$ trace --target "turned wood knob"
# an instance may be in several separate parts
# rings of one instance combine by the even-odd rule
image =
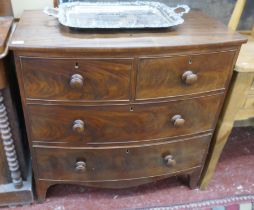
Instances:
[[[79,162],[76,162],[75,166],[75,170],[79,172],[82,172],[86,170],[86,162],[82,161],[77,161]]]
[[[72,126],[73,131],[80,134],[84,132],[85,128],[84,126],[84,122],[81,120],[75,120],[73,124],[73,128]]]
[[[185,124],[185,120],[183,119],[181,115],[177,115],[173,116],[171,120],[174,126],[177,127],[181,127]]]
[[[82,88],[84,83],[84,79],[82,75],[78,74],[75,74],[71,76],[70,83],[69,83],[71,88],[79,89]]]
[[[176,165],[176,161],[172,155],[166,155],[164,158],[165,164],[170,167],[175,166]]]
[[[197,74],[196,74],[189,70],[189,71],[184,72],[183,76],[182,74],[182,79],[185,84],[190,85],[194,84],[198,79],[198,78]]]

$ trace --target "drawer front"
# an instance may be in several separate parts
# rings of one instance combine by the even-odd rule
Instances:
[[[169,97],[187,94],[193,94],[225,88],[225,84],[231,70],[235,52],[224,52],[207,54],[193,55],[179,56],[163,58],[145,58],[140,60],[137,78],[136,99],[146,99],[162,97]]]
[[[111,143],[137,141],[183,135],[187,134],[191,134],[212,129],[214,124],[221,100],[222,100],[222,94],[186,100],[155,104],[137,105],[132,105],[132,111],[130,111],[130,106],[70,106],[50,105],[52,106],[40,105],[29,105],[28,108],[30,116],[30,122],[32,137],[33,141],[40,141],[53,142],[60,141],[75,145],[103,143]]]
[[[51,59],[29,58],[21,58],[25,94],[27,98],[36,99],[61,100],[71,100],[92,101],[101,100],[99,101],[108,100],[129,100],[130,84],[130,74],[132,67],[132,59],[115,59],[95,60],[81,59],[77,60],[73,59]]]
[[[193,168],[201,165],[203,159],[207,153],[207,149],[210,141],[210,135],[189,140],[145,146],[125,148],[114,148],[100,147],[91,149],[71,148],[73,149],[63,148],[44,148],[34,147],[34,153],[36,157],[36,163],[38,171],[38,178],[43,179],[65,180],[94,181],[130,179],[142,177],[155,176],[163,175]]]

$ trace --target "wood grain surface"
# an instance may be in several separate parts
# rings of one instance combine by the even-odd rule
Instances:
[[[13,17],[0,17],[0,55],[5,50],[6,44],[9,34],[11,30],[11,26],[13,22]]]
[[[226,82],[230,73],[235,51],[230,51],[228,52],[220,52],[207,54],[174,56],[170,57],[145,58],[140,60],[137,78],[136,98],[141,100],[144,99],[175,96],[187,94],[200,93],[216,90],[225,89]],[[187,84],[183,81],[182,76],[186,71],[191,71],[197,75],[197,81],[192,84]]]
[[[141,30],[99,31],[79,31],[71,30],[65,27],[61,26],[56,18],[45,15],[42,11],[25,11],[22,16],[16,31],[12,39],[11,48],[17,50],[44,51],[42,50],[66,51],[67,48],[69,53],[71,51],[86,52],[106,52],[110,51],[119,52],[130,51],[148,51],[160,52],[166,49],[191,49],[209,47],[231,46],[246,42],[245,38],[238,34],[230,30],[225,26],[214,19],[206,15],[202,12],[192,10],[190,13],[184,16],[185,21],[184,24],[164,30]]]
[[[1,0],[0,3],[0,16],[13,16],[13,12],[12,7],[11,0]]]
[[[182,141],[144,146],[133,147],[129,148],[105,148],[92,148],[90,149],[74,148],[35,147],[34,149],[38,171],[37,178],[42,179],[56,180],[101,181],[106,181],[130,179],[153,176],[160,176],[164,174],[168,174],[183,170],[187,170],[199,166],[202,162],[203,158],[207,151],[210,140],[210,136],[204,136]],[[168,166],[164,158],[167,154],[171,154],[176,163],[174,166]],[[82,171],[77,171],[76,164],[78,161],[82,161],[86,163],[86,168]]]
[[[239,72],[247,73],[250,72],[254,72],[254,40],[254,36],[248,36],[248,40],[247,44],[243,45],[242,47],[237,61],[235,70]]]
[[[17,71],[30,146],[32,153],[36,187],[39,200],[43,202],[48,187],[53,184],[62,183],[73,183],[104,187],[117,188],[135,186],[170,176],[179,174],[187,176],[191,188],[197,187],[207,154],[211,136],[216,125],[231,76],[234,63],[241,44],[247,42],[245,38],[199,11],[192,10],[185,18],[184,24],[164,30],[151,30],[85,31],[71,30],[60,25],[54,17],[50,17],[39,11],[25,11],[12,40],[11,47],[14,51]]]
[[[176,101],[168,103],[151,104],[124,106],[119,106],[115,105],[109,106],[70,106],[52,105],[48,106],[44,105],[29,105],[28,110],[30,121],[30,128],[33,141],[58,142],[65,142],[69,145],[80,145],[105,143],[116,143],[138,141],[191,134],[205,131],[213,129],[216,118],[216,112],[220,106],[223,98],[223,94],[203,97],[187,100]],[[80,133],[73,131],[73,124],[75,120],[82,120],[84,123],[84,132]],[[185,122],[181,127],[175,127],[172,118],[176,115],[181,115]],[[131,107],[134,111],[129,111]]]
[[[132,59],[71,59],[65,58],[57,59],[25,58],[21,58],[25,92],[27,98],[36,99],[59,100],[73,100],[90,101],[113,100],[129,100],[130,88],[130,73],[132,69]],[[83,83],[78,87],[71,87],[70,83],[72,75],[79,74],[83,79]]]

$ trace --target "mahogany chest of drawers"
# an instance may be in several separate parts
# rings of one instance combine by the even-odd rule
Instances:
[[[246,40],[198,10],[186,15],[186,22],[182,25],[168,30],[136,31],[77,31],[62,27],[53,17],[49,17],[38,11],[24,12],[12,40],[11,47],[15,54],[16,66],[26,125],[32,156],[36,188],[39,200],[44,201],[48,186],[60,183],[75,183],[99,187],[118,188],[134,186],[175,175],[184,175],[189,178],[190,187],[197,187],[211,144],[211,138],[217,122],[234,66],[241,44]]]

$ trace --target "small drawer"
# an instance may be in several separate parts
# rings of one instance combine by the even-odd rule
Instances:
[[[213,129],[216,118],[223,96],[222,94],[179,101],[149,104],[138,104],[130,106],[124,105],[90,106],[39,105],[28,105],[28,110],[30,121],[31,132],[33,141],[41,141],[49,143],[61,141],[73,146],[78,145],[116,143],[123,143],[148,140],[190,134],[206,131]]]
[[[95,59],[63,59],[21,58],[25,94],[27,98],[34,99],[61,100],[99,101],[116,100],[129,100],[130,84],[130,74],[132,67],[132,59],[103,59],[99,60]]]
[[[193,94],[217,90],[220,89],[224,89],[230,72],[232,67],[233,60],[235,53],[234,51],[230,51],[226,52],[219,52],[207,54],[177,56],[171,57],[149,58],[144,58],[140,59],[137,78],[136,97],[137,100],[158,98],[159,97],[171,97],[189,94]]]
[[[71,148],[33,147],[35,156],[39,179],[65,180],[72,181],[106,181],[141,178],[155,176],[165,175],[178,172],[196,167],[201,166],[203,161],[206,156],[211,136],[198,137],[191,139],[168,143],[128,147],[112,148],[102,147],[84,149],[76,147]]]

